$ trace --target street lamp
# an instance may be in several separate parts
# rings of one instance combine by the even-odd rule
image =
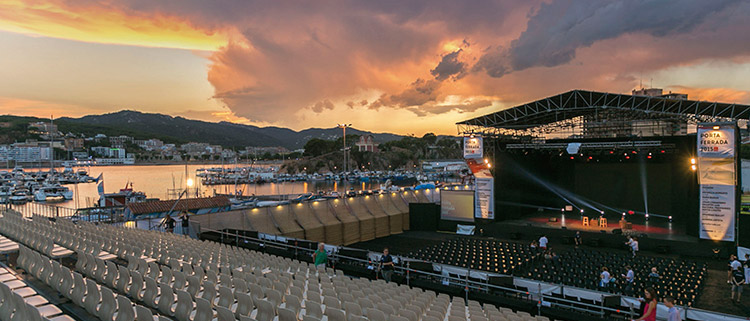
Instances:
[[[346,134],[346,129],[352,126],[352,124],[337,124],[337,128],[341,128],[343,131],[343,135],[344,155],[344,173],[346,173],[348,168],[347,155]]]

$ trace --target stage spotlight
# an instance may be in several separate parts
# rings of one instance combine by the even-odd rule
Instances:
[[[647,159],[651,159],[652,157],[650,154],[648,157],[647,155]]]
[[[720,128],[720,126],[716,125],[717,126],[713,126],[714,131],[715,130],[719,130]]]
[[[696,164],[696,159],[695,158],[691,158],[690,161],[691,164]]]
[[[645,215],[645,219],[648,220],[649,219],[649,215],[647,212]]]
[[[603,216],[605,212],[602,210],[600,212],[601,217],[602,216]]]
[[[627,156],[624,158],[629,159],[630,159],[630,156]]]
[[[584,213],[584,209],[580,209],[580,213],[583,214]]]
[[[485,158],[484,161],[485,163],[489,163],[489,162],[488,158]]]
[[[672,222],[672,216],[670,216],[672,215],[668,216],[669,222]]]
[[[622,216],[625,217],[626,215],[625,211],[624,213],[623,211]]]
[[[570,156],[570,159],[573,160],[575,159],[574,156]]]
[[[697,166],[695,165],[691,165],[691,169],[692,171],[696,171],[697,170]]]

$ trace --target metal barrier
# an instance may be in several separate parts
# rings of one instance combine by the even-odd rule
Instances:
[[[6,204],[3,208],[6,210],[12,210],[22,214],[23,217],[30,217],[34,215],[50,218],[66,218],[75,221],[85,221],[99,223],[111,223],[122,222],[125,220],[124,213],[124,207],[98,207],[77,209],[64,207],[51,204],[35,203],[29,203],[21,205]]]

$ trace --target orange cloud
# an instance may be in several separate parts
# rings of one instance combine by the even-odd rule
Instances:
[[[668,87],[671,91],[688,94],[688,98],[692,100],[696,100],[716,102],[735,103],[741,103],[745,104],[750,103],[750,91],[739,90],[728,88],[698,88],[679,86]]]
[[[0,30],[33,35],[96,43],[131,45],[139,46],[213,51],[226,44],[228,38],[226,30],[201,30],[183,18],[157,13],[137,13],[99,6],[78,6],[74,8],[64,3],[49,1],[43,3],[18,0],[0,1]]]
[[[70,104],[50,102],[36,100],[22,99],[7,97],[0,97],[0,114],[9,115],[30,116],[44,118],[49,118],[50,116],[59,117],[67,116],[76,117],[94,113],[98,113],[102,111],[100,110]]]

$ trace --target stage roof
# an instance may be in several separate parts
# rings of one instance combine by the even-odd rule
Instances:
[[[564,93],[457,123],[459,125],[522,130],[553,123],[581,116],[592,115],[602,111],[619,111],[631,113],[639,118],[648,119],[672,117],[685,118],[694,118],[700,121],[733,120],[750,119],[750,105],[712,102],[645,96],[639,96],[581,90],[573,90]]]

